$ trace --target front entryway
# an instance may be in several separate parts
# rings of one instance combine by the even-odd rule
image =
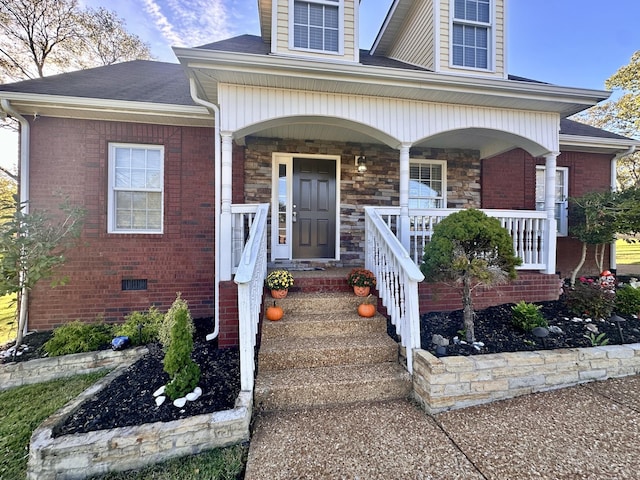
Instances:
[[[292,238],[294,259],[325,258],[333,258],[335,254],[335,237],[336,207],[335,203],[336,185],[336,174],[335,161],[304,158],[294,158],[293,167],[293,225]]]
[[[272,206],[272,259],[306,260],[311,259],[337,259],[338,229],[339,181],[339,156],[296,155],[276,153],[274,157],[274,192]]]

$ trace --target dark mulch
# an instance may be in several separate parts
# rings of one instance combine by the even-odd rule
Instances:
[[[458,332],[463,329],[462,309],[447,313],[436,312],[425,314],[421,317],[421,347],[435,354],[435,347],[432,342],[433,335],[438,334],[450,340],[450,344],[447,348],[447,355],[465,355],[564,348],[587,347],[592,346],[591,341],[583,336],[590,333],[586,321],[578,322],[573,321],[574,316],[568,313],[562,301],[540,302],[541,312],[550,325],[559,327],[563,333],[550,333],[544,340],[537,338],[532,333],[526,333],[513,326],[511,307],[515,304],[505,304],[477,311],[474,323],[476,341],[484,343],[484,347],[479,350],[470,345],[454,344],[453,340],[457,335],[461,341],[465,336]],[[628,318],[621,324],[625,344],[640,342],[640,320],[636,318]],[[610,345],[621,344],[620,334],[616,324],[607,320],[594,320],[590,322],[597,327],[599,333],[605,332]]]

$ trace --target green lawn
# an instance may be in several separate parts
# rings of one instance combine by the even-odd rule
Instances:
[[[14,300],[16,295],[7,295],[0,298],[0,344],[6,343],[7,341],[15,339],[16,335],[15,313],[16,305]]]
[[[624,240],[616,240],[616,264],[627,265],[640,264],[640,242],[633,243],[629,243]]]
[[[26,475],[29,442],[32,433],[39,424],[105,374],[97,373],[33,385],[18,387],[0,393],[0,479],[24,479]],[[213,450],[197,455],[170,461],[143,469],[137,472],[129,472],[98,477],[104,480],[187,480],[204,479],[237,480],[244,469],[248,448],[242,445]]]

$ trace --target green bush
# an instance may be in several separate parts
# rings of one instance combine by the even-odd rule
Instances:
[[[113,334],[113,326],[102,323],[89,324],[78,321],[74,321],[54,329],[52,338],[42,346],[49,356],[57,356],[69,354],[87,352],[99,350],[110,344]]]
[[[170,315],[172,325],[170,338],[164,359],[164,371],[170,375],[171,379],[165,390],[166,395],[173,400],[181,397],[192,391],[197,385],[200,378],[200,367],[190,358],[193,350],[193,332],[189,328],[189,324],[193,325],[187,304],[179,295],[165,317],[165,322]]]
[[[602,319],[610,317],[615,301],[615,293],[602,288],[598,284],[579,281],[573,288],[566,290],[564,301],[570,313],[576,316],[585,316],[597,319]]]
[[[159,331],[165,316],[155,307],[151,306],[147,312],[133,312],[125,317],[125,323],[116,328],[115,336],[127,336],[133,345],[145,345],[159,340]],[[139,326],[143,327],[140,330]]]
[[[530,332],[537,327],[547,327],[548,323],[547,321],[540,312],[540,306],[522,301],[512,307],[512,323],[518,328],[526,332]]]
[[[640,313],[640,290],[627,285],[621,288],[616,291],[615,308],[618,313],[628,316]]]
[[[189,312],[187,302],[181,298],[181,293],[177,293],[176,299],[164,317],[159,329],[159,339],[163,346],[165,351],[169,349],[171,341],[172,332],[177,312],[184,310],[187,312],[187,323],[186,327],[190,337],[193,336],[195,329],[191,316]]]

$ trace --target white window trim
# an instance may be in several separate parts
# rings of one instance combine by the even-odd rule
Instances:
[[[344,28],[344,0],[297,0],[308,3],[312,3],[339,7],[338,8],[338,51],[328,50],[322,50],[307,48],[296,47],[295,44],[294,29],[294,5],[296,0],[289,0],[289,50],[296,51],[300,51],[314,53],[318,53],[344,56],[344,37],[345,33]]]
[[[409,165],[418,163],[421,164],[436,164],[441,166],[442,172],[442,206],[438,208],[447,208],[447,161],[445,160],[426,159],[420,158],[410,158]],[[409,202],[413,198],[417,198],[409,196]],[[411,181],[411,176],[409,172],[409,181]]]
[[[557,237],[563,237],[568,236],[568,187],[569,167],[556,167],[556,171],[563,171],[563,189],[565,196],[563,202],[554,202],[562,204],[560,211],[560,217],[557,221]],[[537,165],[535,170],[545,172],[547,167],[543,165]],[[546,189],[546,183],[545,185],[545,191]]]
[[[108,154],[108,179],[107,232],[111,234],[135,234],[156,235],[164,233],[164,146],[160,145],[121,143],[109,143]],[[161,192],[161,209],[160,228],[156,230],[140,229],[118,229],[115,224],[116,220],[115,209],[115,152],[116,148],[140,148],[148,150],[156,150],[160,151],[161,159],[161,185],[160,189],[129,189],[133,191]]]
[[[496,36],[496,15],[495,0],[490,0],[490,23],[487,23],[455,18],[455,0],[450,0],[449,11],[449,68],[479,72],[495,72],[495,62]],[[487,51],[487,68],[471,67],[453,64],[453,32],[454,24],[458,24],[465,25],[482,27],[487,28],[487,40],[488,44]]]

